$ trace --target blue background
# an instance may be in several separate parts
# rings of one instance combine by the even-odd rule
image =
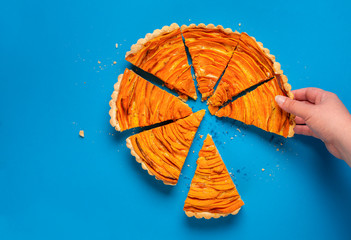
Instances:
[[[351,239],[351,171],[345,163],[330,156],[321,141],[309,137],[297,136],[288,140],[230,120],[217,119],[207,113],[194,141],[177,186],[169,187],[149,176],[132,157],[125,145],[125,138],[136,131],[129,131],[119,134],[109,125],[108,102],[118,75],[129,65],[124,59],[124,55],[137,40],[157,28],[170,24],[213,23],[248,33],[265,44],[277,58],[294,89],[311,86],[319,87],[337,93],[347,107],[351,109],[350,83],[351,25],[349,10],[351,5],[346,1],[214,1],[10,1],[1,1],[0,6],[0,239],[253,239]],[[203,141],[199,136],[211,133],[227,167],[231,173],[245,204],[238,215],[209,221],[186,217],[182,209],[196,165],[197,155]],[[197,110],[207,107],[204,103],[189,100],[188,104]],[[85,139],[78,137],[79,129],[85,131]]]

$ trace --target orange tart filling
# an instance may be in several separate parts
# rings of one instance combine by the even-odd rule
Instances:
[[[208,135],[204,142],[203,146],[199,153],[199,157],[197,161],[197,166],[194,177],[193,177],[188,195],[185,201],[184,208],[186,215],[190,217],[194,216],[201,219],[203,217],[207,219],[214,217],[215,218],[232,214],[234,215],[238,213],[240,209],[244,204],[237,190],[215,145],[210,135]]]
[[[230,103],[226,106],[220,109],[215,115],[219,117],[228,117],[242,122],[248,125],[253,125],[262,129],[268,132],[271,132],[286,137],[292,137],[294,133],[293,129],[295,125],[294,116],[282,110],[277,104],[275,100],[275,96],[280,95],[284,95],[293,98],[291,91],[290,93],[291,86],[287,83],[287,79],[283,74],[277,75],[271,80],[261,85],[252,91]]]
[[[142,132],[127,138],[127,147],[131,149],[131,153],[142,166],[143,169],[147,170],[150,175],[154,175],[156,179],[161,180],[168,185],[175,185],[178,181],[181,170],[188,153],[197,130],[205,113],[205,110],[201,110],[185,118],[179,120],[173,123]]]
[[[240,38],[240,34],[231,30],[230,28],[225,29],[221,26],[216,27],[212,24],[206,25],[200,23],[197,27],[194,23],[189,26],[183,25],[181,28],[185,43],[189,50],[192,59],[192,63],[194,68],[199,91],[202,95],[202,101],[212,95],[215,85],[225,69]]]
[[[221,106],[243,91],[257,84],[274,77],[274,69],[273,65],[274,61],[274,56],[269,54],[268,49],[264,49],[262,44],[255,41],[256,40],[245,33],[241,33],[239,44],[234,52],[226,70],[213,96],[208,101],[209,104],[213,106]]]
[[[192,112],[191,108],[186,104],[176,97],[145,80],[129,69],[125,69],[125,72],[118,77],[118,81],[115,85],[115,90],[112,95],[112,99],[109,104],[111,108],[110,113],[111,118],[110,123],[118,131],[123,131],[131,128],[147,126],[170,120],[175,120],[189,116]]]
[[[176,91],[184,98],[190,97],[196,100],[196,91],[193,79],[191,73],[191,68],[188,61],[179,26],[175,23],[170,26],[164,26],[161,30],[157,29],[151,34],[147,34],[144,39],[140,39],[137,43],[132,46],[131,51],[127,52],[126,56],[126,60],[147,72],[156,76],[164,82],[167,87]]]

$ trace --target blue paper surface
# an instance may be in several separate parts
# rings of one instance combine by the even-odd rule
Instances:
[[[351,170],[344,162],[331,156],[319,140],[302,136],[286,139],[228,119],[217,119],[207,112],[192,146],[177,187],[165,186],[146,173],[130,154],[124,141],[133,131],[118,133],[109,125],[109,100],[118,75],[130,66],[124,59],[124,55],[136,41],[155,29],[176,22],[180,25],[194,23],[219,24],[252,35],[274,54],[294,89],[312,86],[335,92],[350,110],[351,106],[350,86],[351,24],[349,11],[350,3],[346,1],[216,1],[89,1],[9,1],[0,3],[0,235],[1,239],[220,239],[351,239]],[[207,133],[211,134],[234,181],[245,203],[238,215],[210,220],[187,218],[182,209],[196,165],[197,154]],[[205,102],[188,100],[189,105],[196,111],[207,107]],[[85,130],[85,138],[79,138],[79,130]]]

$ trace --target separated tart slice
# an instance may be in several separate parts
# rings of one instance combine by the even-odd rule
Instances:
[[[228,28],[225,29],[221,26],[215,26],[212,24],[207,25],[203,24],[196,25],[192,24],[188,26],[183,25],[181,28],[183,37],[184,37],[186,46],[189,50],[191,56],[199,91],[202,95],[202,101],[212,95],[215,85],[219,79],[226,67],[240,38],[240,34],[238,32],[234,32]]]
[[[210,135],[207,135],[202,148],[199,153],[199,157],[197,161],[197,166],[194,177],[193,177],[188,195],[185,201],[184,208],[185,213],[189,217],[195,216],[197,218],[217,218],[231,214],[236,215],[244,204],[239,194],[213,141]]]
[[[142,132],[127,138],[127,147],[131,149],[131,154],[135,157],[137,162],[141,163],[143,169],[147,170],[150,175],[154,175],[156,179],[161,180],[167,185],[176,185],[183,165],[188,153],[197,130],[205,113],[205,110],[201,110],[183,119],[181,119],[173,123]]]
[[[137,43],[132,46],[130,51],[126,53],[126,60],[147,72],[156,76],[164,82],[167,87],[176,91],[186,100],[188,96],[196,100],[196,91],[193,79],[191,73],[191,66],[189,65],[180,29],[178,25],[175,23],[170,26],[165,26],[161,29],[157,29],[151,34],[147,34],[144,39],[139,39]]]
[[[294,133],[293,129],[295,125],[294,116],[282,110],[277,104],[274,96],[281,95],[287,96],[293,99],[293,95],[290,91],[292,87],[287,83],[287,79],[285,75],[281,74],[275,76],[271,81],[266,82],[239,98],[220,109],[215,115],[219,117],[228,117],[242,122],[248,125],[253,125],[262,129],[268,132],[271,132],[286,137],[292,137]]]
[[[110,122],[113,127],[118,131],[123,131],[131,128],[149,126],[158,123],[170,120],[175,120],[189,116],[192,112],[191,108],[186,104],[176,97],[145,80],[129,69],[125,69],[125,72],[118,77],[118,81],[114,87],[115,89],[112,95],[112,99],[109,104],[111,108],[109,113],[111,117]]]
[[[239,42],[234,52],[226,70],[222,77],[220,82],[211,98],[208,100],[208,104],[215,106],[221,106],[243,91],[257,84],[272,78],[274,77],[274,73],[282,73],[280,69],[279,63],[275,63],[275,57],[269,53],[269,50],[263,47],[262,43],[256,42],[256,40],[245,33],[241,33]]]

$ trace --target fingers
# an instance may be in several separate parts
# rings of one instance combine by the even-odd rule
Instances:
[[[297,135],[298,134],[309,136],[315,136],[313,132],[311,130],[307,125],[296,125],[294,129],[294,131]]]
[[[294,98],[295,100],[304,101],[308,101],[312,103],[315,103],[317,98],[322,95],[325,91],[323,90],[322,89],[309,87],[310,88],[304,88],[292,91],[293,95],[294,93]]]
[[[306,103],[290,99],[290,98],[283,96],[278,95],[278,96],[275,97],[275,99],[278,105],[285,111],[293,114],[302,118],[306,120],[309,116],[310,113],[313,106],[314,105],[306,104]]]
[[[298,116],[296,116],[295,119],[296,124],[301,125],[305,125],[306,124],[304,119]]]

